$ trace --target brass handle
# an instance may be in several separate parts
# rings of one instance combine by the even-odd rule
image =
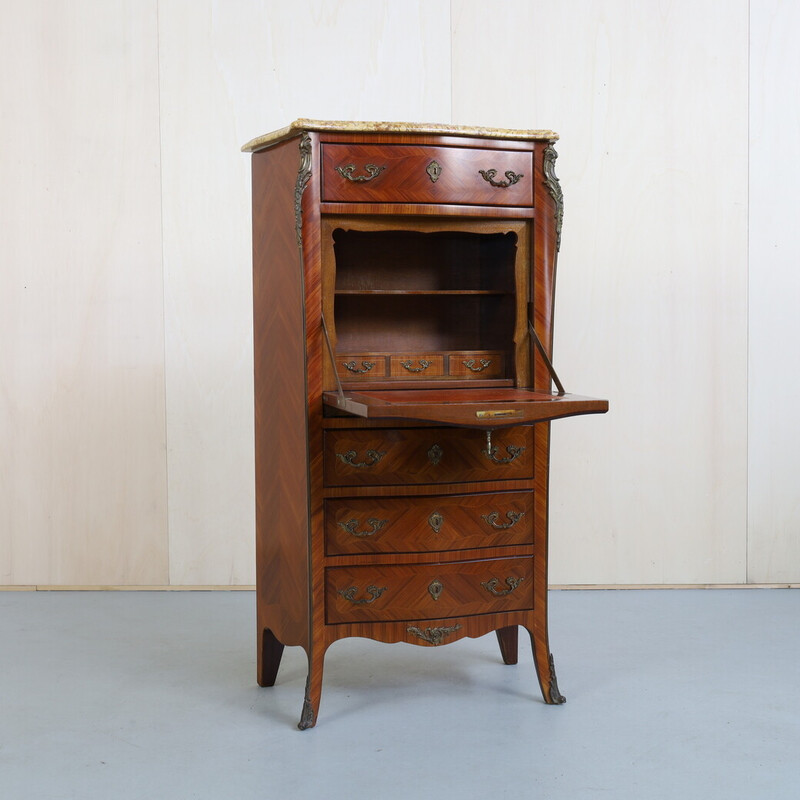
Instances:
[[[486,436],[486,449],[481,451],[488,459],[497,464],[507,464],[512,462],[522,454],[527,449],[523,446],[508,445],[506,449],[509,454],[508,458],[497,458],[497,447],[492,445],[491,437],[492,431],[487,429]]]
[[[461,362],[466,367],[471,371],[476,373],[481,372],[487,368],[491,365],[491,359],[479,359],[480,366],[476,367],[475,364],[475,359],[469,359]]]
[[[443,584],[439,580],[435,580],[428,586],[428,590],[434,601],[438,600],[444,588]]]
[[[450,627],[437,627],[433,628],[429,627],[423,630],[416,626],[411,626],[407,628],[407,632],[412,634],[435,646],[441,644],[445,637],[448,636],[461,628],[460,623]]]
[[[510,521],[505,524],[498,524],[497,520],[499,519],[500,513],[496,511],[486,515],[481,515],[481,518],[487,522],[492,528],[499,530],[504,530],[513,527],[525,514],[525,512],[520,512],[510,511],[506,512],[506,516]]]
[[[386,451],[382,452],[371,449],[366,451],[366,456],[372,461],[356,462],[355,459],[358,453],[354,450],[350,450],[345,453],[336,453],[336,457],[340,459],[344,463],[350,466],[358,468],[368,468],[374,466],[386,455]]]
[[[479,174],[492,186],[498,188],[507,188],[512,185],[517,183],[525,175],[515,173],[512,171],[507,171],[504,173],[507,179],[506,181],[495,181],[494,179],[497,174],[497,169],[490,169],[488,170],[479,170]]]
[[[354,598],[358,591],[357,586],[351,586],[346,589],[337,591],[341,596],[353,604],[356,605],[370,604],[381,596],[387,587],[378,587],[371,585],[365,589],[368,597],[358,599]]]
[[[424,359],[420,359],[419,362],[420,366],[417,368],[412,367],[412,360],[408,360],[401,362],[401,366],[402,366],[408,371],[414,373],[419,373],[424,371],[431,366],[431,362]]]
[[[434,533],[438,534],[442,526],[444,519],[442,515],[438,511],[434,511],[429,517],[427,521]]]
[[[524,578],[507,577],[505,580],[506,585],[510,588],[503,590],[497,591],[496,587],[499,583],[499,579],[494,578],[486,582],[481,582],[481,584],[488,592],[494,596],[499,597],[505,596],[509,594],[517,588]]]
[[[361,362],[362,368],[358,368],[355,361],[351,361],[349,362],[341,362],[346,369],[352,373],[361,374],[368,372],[375,367],[375,362],[363,361]]]
[[[336,167],[336,171],[345,178],[353,182],[367,182],[372,180],[378,176],[387,167],[383,166],[379,167],[373,164],[366,164],[365,169],[368,174],[366,175],[354,176],[353,173],[356,168],[356,164],[350,164],[343,167]]]
[[[366,523],[371,526],[371,529],[362,531],[356,530],[359,526],[359,522],[356,518],[343,522],[338,522],[338,526],[354,536],[365,537],[373,535],[386,524],[389,520],[380,520],[376,518],[369,518]]]

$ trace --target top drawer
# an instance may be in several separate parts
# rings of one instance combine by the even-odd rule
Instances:
[[[327,202],[434,203],[512,206],[523,207],[533,206],[533,161],[531,152],[521,151],[411,145],[322,144],[322,200]]]

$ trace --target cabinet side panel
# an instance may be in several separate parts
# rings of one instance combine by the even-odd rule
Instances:
[[[259,631],[269,627],[283,644],[308,645],[308,465],[304,299],[302,266],[295,235],[294,191],[300,162],[297,138],[253,156],[253,252],[256,521],[256,566]]]

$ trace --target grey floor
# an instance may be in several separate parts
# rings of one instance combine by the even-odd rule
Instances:
[[[288,647],[275,688],[259,689],[254,682],[254,596],[248,592],[146,593],[0,593],[0,797],[4,800],[215,798],[391,800],[395,798],[527,799],[637,798],[772,799],[800,797],[800,590],[675,590],[671,591],[574,591],[551,592],[551,638],[565,706],[549,707],[541,702],[527,646],[515,668],[501,664],[494,635],[431,649],[347,639],[328,651],[319,726],[304,733],[296,730],[306,675],[304,653]]]

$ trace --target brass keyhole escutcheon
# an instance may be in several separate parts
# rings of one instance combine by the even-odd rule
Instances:
[[[443,450],[438,444],[434,444],[427,452],[427,456],[429,461],[433,466],[437,466],[440,462],[443,455]]]
[[[442,172],[442,167],[437,161],[433,160],[427,165],[426,171],[429,176],[432,183],[436,182],[440,176]]]
[[[438,580],[435,580],[429,585],[428,590],[434,601],[438,600],[444,588],[442,583]]]
[[[443,517],[438,511],[434,511],[428,518],[428,523],[433,531],[434,533],[438,534],[440,531],[444,521]]]

